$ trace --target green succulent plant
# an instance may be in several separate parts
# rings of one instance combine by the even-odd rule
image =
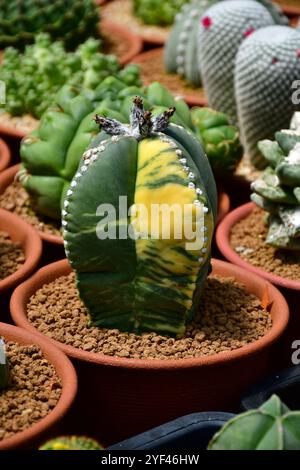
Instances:
[[[133,0],[133,8],[134,14],[142,20],[146,24],[154,25],[165,26],[171,25],[174,21],[175,15],[179,12],[182,5],[186,4],[190,0],[164,0],[163,2],[159,0]]]
[[[251,410],[237,416],[227,422],[223,427],[212,439],[208,446],[208,450],[300,450],[300,411],[290,411],[286,405],[280,401],[278,396],[274,395],[257,410]]]
[[[268,213],[267,223],[269,227],[269,231],[267,237],[266,242],[276,248],[294,250],[300,250],[300,135],[299,130],[290,129],[275,133],[275,141],[263,140],[258,145],[262,154],[268,162],[268,166],[257,180],[251,184],[251,189],[255,192],[251,195],[251,199]]]
[[[43,444],[38,450],[54,451],[67,450],[71,451],[78,450],[97,450],[99,451],[104,449],[98,442],[93,439],[87,437],[81,436],[75,436],[63,436],[52,439]]]
[[[0,337],[0,392],[8,386],[9,382],[9,368],[7,358],[6,359],[5,346],[4,342]]]
[[[0,71],[0,78],[6,85],[6,98],[5,111],[14,116],[29,114],[38,119],[53,102],[57,93],[63,85],[67,84],[90,89],[96,88],[100,82],[109,76],[117,76],[129,85],[140,85],[138,70],[136,66],[129,66],[122,70],[116,57],[112,55],[105,55],[99,52],[101,45],[101,41],[91,38],[79,46],[75,52],[66,52],[61,42],[52,43],[49,34],[39,34],[35,39],[35,44],[26,47],[24,53],[20,53],[17,49],[11,48],[5,49]]]
[[[35,35],[41,32],[45,32],[50,34],[53,41],[62,40],[65,44],[67,48],[74,48],[90,37],[98,35],[99,19],[99,11],[93,0],[54,0],[50,2],[47,0],[12,0],[8,2],[7,0],[0,0],[0,40],[1,48],[11,46],[22,49],[26,43],[34,43]]]
[[[199,108],[197,107],[192,109],[191,114],[193,127],[197,136],[202,143],[208,156],[210,163],[215,174],[221,175],[225,173],[234,173],[243,155],[243,148],[240,141],[240,137],[238,128],[230,124],[227,116],[223,113],[218,112],[210,108]]]
[[[199,303],[202,287],[210,268],[211,245],[217,210],[217,196],[215,183],[209,163],[201,144],[189,131],[175,124],[169,124],[169,119],[175,110],[171,108],[156,116],[144,110],[142,99],[135,96],[128,125],[99,116],[95,117],[102,130],[83,155],[78,171],[73,179],[64,204],[62,225],[66,254],[76,274],[79,293],[89,312],[93,326],[118,329],[130,332],[154,331],[170,335],[183,334]],[[169,234],[165,233],[165,219],[149,220],[153,205],[172,207],[176,203],[182,210],[186,205],[189,209],[189,219],[195,228],[195,243],[187,244],[186,232],[183,228],[186,218],[175,218],[169,228]],[[120,198],[125,198],[129,212],[120,205]],[[114,213],[105,214],[101,209],[109,207]]]

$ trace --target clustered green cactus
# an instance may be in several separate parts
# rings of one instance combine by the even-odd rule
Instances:
[[[39,448],[39,450],[54,451],[67,450],[71,451],[78,450],[103,450],[103,447],[95,440],[87,437],[81,436],[75,436],[63,436],[52,439],[48,441]]]
[[[214,110],[210,108],[204,108],[196,107],[191,110],[192,123],[197,136],[202,143],[207,154],[214,173],[220,175],[234,173],[243,155],[243,148],[240,141],[239,129],[236,126],[230,125],[228,117],[223,113]]]
[[[165,1],[157,0],[133,0],[133,8],[134,14],[142,20],[146,24],[163,26],[167,26],[173,24],[175,16],[179,11],[183,5],[190,0],[163,0]]]
[[[266,242],[276,248],[294,250],[300,250],[300,134],[299,130],[292,129],[279,131],[275,135],[275,141],[264,140],[259,143],[259,148],[269,165],[258,179],[252,183],[251,187],[254,192],[251,197],[254,202],[268,213],[267,223],[269,227],[269,231],[267,237]]]
[[[4,341],[0,338],[0,392],[8,386],[9,382],[9,368],[7,359],[5,351],[5,345]]]
[[[224,0],[191,0],[188,4],[184,5],[176,17],[176,20],[168,41],[165,47],[164,57],[164,61],[167,72],[172,73],[176,73],[184,78],[192,85],[198,87],[202,84],[201,75],[201,70],[199,62],[199,54],[202,47],[202,38],[198,39],[200,20],[202,17],[206,18],[205,25],[209,26],[209,18],[205,17],[207,9],[216,3],[222,3],[221,9],[223,6]],[[258,0],[256,1],[268,10],[275,24],[288,24],[288,20],[281,12],[279,8],[269,0]],[[224,34],[225,40],[225,46],[231,40],[231,44],[228,49],[231,55],[236,46],[233,42],[233,37],[231,29],[231,25],[238,29],[238,25],[236,25],[232,17],[232,22],[224,26],[228,29],[229,35]],[[212,40],[217,42],[216,51],[217,53],[224,45],[219,37]],[[217,71],[224,70],[217,62]],[[221,58],[223,61],[224,54],[220,53]],[[226,11],[227,5],[224,6]],[[228,67],[228,63],[224,64]],[[245,23],[244,27],[246,31]]]
[[[72,181],[64,203],[62,226],[66,254],[76,274],[79,293],[90,314],[93,325],[108,328],[116,328],[129,332],[153,331],[171,335],[184,334],[187,323],[193,316],[199,304],[202,287],[210,268],[211,245],[217,210],[217,196],[215,183],[209,162],[199,141],[183,127],[168,122],[175,110],[171,108],[156,116],[144,110],[142,99],[135,96],[129,122],[125,125],[115,120],[95,116],[102,130],[84,154],[79,168]],[[170,225],[170,234],[165,233],[165,219],[162,224],[156,219],[149,221],[153,205],[163,205],[169,207],[176,203],[183,211],[186,206],[190,209],[188,217],[195,228],[192,246],[188,245],[184,226],[186,222],[185,216],[176,217]],[[107,216],[102,212],[102,204],[113,209]],[[128,209],[120,206],[120,198],[125,198]],[[127,211],[134,206],[137,210]]]
[[[35,35],[42,31],[50,34],[53,41],[62,40],[65,44],[67,48],[74,48],[90,37],[98,35],[99,19],[99,11],[93,0],[52,0],[50,3],[49,0],[0,0],[0,40],[1,48],[12,46],[18,48],[23,48],[25,44],[34,42]]]
[[[278,396],[274,395],[257,410],[251,410],[241,414],[228,421],[218,433],[213,438],[209,444],[208,450],[300,450],[300,411],[290,411],[288,407],[280,400]]]
[[[234,127],[229,125],[225,116],[207,109],[203,110],[195,107],[191,113],[184,101],[176,99],[161,85],[157,82],[152,83],[148,88],[129,86],[124,82],[113,77],[107,77],[92,93],[65,86],[59,93],[56,100],[57,105],[49,108],[42,118],[39,128],[23,140],[21,147],[22,168],[19,174],[20,180],[30,195],[33,208],[40,214],[60,221],[63,201],[72,179],[78,167],[82,154],[98,131],[96,124],[92,119],[95,113],[101,114],[125,123],[128,119],[132,103],[132,97],[139,94],[144,100],[144,105],[147,110],[152,110],[155,114],[163,112],[169,107],[176,106],[176,112],[172,118],[172,122],[193,131],[202,143],[214,170],[230,172],[237,164],[242,154],[238,131]],[[127,66],[128,73],[134,75],[135,70],[130,71],[133,66]]]
[[[287,127],[296,108],[292,100],[293,84],[298,78],[300,74],[300,32],[293,28],[284,25],[284,18],[275,15],[265,6],[253,0],[230,0],[216,4],[208,9],[202,17],[199,33],[199,63],[206,95],[210,106],[227,114],[231,122],[238,124],[241,132],[241,139],[245,149],[245,154],[256,168],[261,169],[265,166],[265,161],[256,147],[259,140],[272,138],[277,130]]]
[[[140,85],[137,68],[131,66],[122,70],[116,56],[100,54],[101,41],[91,38],[79,46],[75,52],[66,52],[61,42],[51,42],[50,35],[42,33],[36,37],[34,45],[27,46],[23,54],[16,49],[12,48],[5,49],[0,71],[0,78],[6,85],[6,99],[5,110],[12,115],[23,115],[28,113],[37,118],[41,117],[44,112],[52,103],[58,90],[66,83],[76,86],[81,86],[88,89],[93,89],[106,77],[112,75],[117,76],[129,85]]]

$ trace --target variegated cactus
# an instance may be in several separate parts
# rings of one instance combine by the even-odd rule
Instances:
[[[252,189],[254,192],[251,198],[256,204],[268,212],[267,222],[269,229],[266,242],[276,248],[295,250],[300,251],[300,130],[298,126],[298,115],[293,119],[294,127],[297,122],[297,129],[285,130],[276,133],[276,140],[272,141],[266,140],[259,143],[259,148],[269,165],[264,171],[259,179],[252,183]]]
[[[62,223],[66,254],[76,274],[79,293],[90,313],[93,325],[135,332],[154,331],[166,334],[183,334],[199,303],[202,287],[210,268],[211,246],[217,207],[216,186],[208,160],[199,142],[191,133],[180,126],[168,122],[174,111],[174,107],[155,117],[148,111],[144,110],[141,98],[135,97],[129,125],[101,117],[95,118],[103,130],[84,154],[79,168],[68,191],[64,206]],[[169,226],[164,218],[151,218],[154,206],[174,209],[174,205],[179,211]],[[188,239],[192,242],[184,227],[187,220],[191,221],[195,231],[195,244],[187,245]]]
[[[300,107],[292,98],[294,92],[293,85],[300,77],[300,31],[286,26],[272,26],[257,31],[240,46],[236,59],[235,74],[235,90],[241,138],[245,148],[245,152],[254,166],[260,169],[266,167],[266,161],[261,155],[257,146],[258,141],[265,139],[272,139],[277,130],[288,128],[293,114]]]

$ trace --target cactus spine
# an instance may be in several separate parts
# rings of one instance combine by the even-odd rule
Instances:
[[[135,332],[155,331],[167,334],[182,334],[198,305],[202,285],[209,271],[211,244],[216,214],[217,197],[214,179],[206,156],[199,142],[183,128],[167,122],[174,112],[173,108],[155,117],[143,109],[142,99],[135,97],[129,125],[97,116],[102,131],[84,154],[79,169],[72,182],[64,206],[62,223],[66,254],[76,274],[79,293],[90,313],[93,325]],[[200,243],[187,248],[185,236],[163,236],[165,224],[148,222],[153,204],[177,205],[181,208],[188,204],[191,220],[195,223],[204,217],[204,226],[196,225]],[[184,222],[182,218],[171,224],[171,233],[176,234]],[[127,208],[119,207],[121,196],[125,197]],[[128,208],[134,207],[138,210],[128,213]],[[104,214],[102,203],[106,208]]]
[[[288,127],[292,116],[296,108],[292,98],[294,82],[300,78],[300,32],[292,28],[283,26],[272,26],[256,32],[241,45],[236,58],[235,77],[235,91],[242,141],[245,147],[245,151],[254,166],[262,170],[266,165],[266,161],[261,155],[257,147],[258,140],[267,139],[272,139],[276,131]]]
[[[274,20],[268,10],[260,4],[252,0],[232,0],[218,3],[207,10],[201,19],[198,38],[199,44],[199,62],[204,86],[209,106],[228,115],[230,121],[235,124],[238,122],[234,86],[234,68],[236,55],[241,44],[247,37],[260,28],[274,24]]]
[[[228,421],[218,433],[213,438],[209,444],[208,450],[300,450],[300,411],[290,411],[286,405],[280,401],[278,396],[274,395],[257,410],[251,410],[239,415]]]
[[[8,386],[9,382],[9,368],[7,358],[6,359],[5,346],[4,342],[0,337],[0,392]]]
[[[252,200],[269,214],[267,221],[269,230],[266,242],[276,248],[295,250],[300,250],[300,135],[299,130],[285,130],[276,133],[276,141],[271,141],[267,140],[259,142],[259,148],[269,164],[259,179],[254,182],[251,187],[254,192],[251,197]]]

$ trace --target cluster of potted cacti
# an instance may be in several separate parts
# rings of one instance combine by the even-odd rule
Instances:
[[[300,70],[300,32],[270,0],[114,0],[102,2],[99,34],[99,2],[13,0],[11,5],[0,1],[0,36],[4,48],[0,65],[0,133],[8,134],[2,119],[9,116],[14,125],[23,120],[26,126],[15,134],[22,138],[19,148],[0,140],[0,266],[11,266],[11,258],[20,256],[18,267],[0,279],[0,342],[0,450],[23,448],[46,450],[160,450],[164,449],[253,450],[300,450],[299,410],[291,387],[282,397],[283,384],[299,381],[297,370],[280,371],[297,362],[299,321],[297,313],[300,288],[300,124],[296,86]],[[114,32],[119,28],[108,24],[111,15],[122,19],[125,32],[138,26],[134,60],[130,63],[127,47]],[[251,169],[251,202],[241,206],[236,176],[243,166]],[[229,207],[221,207],[223,183],[232,191],[239,206],[220,221]],[[166,46],[145,52],[149,66],[144,70],[139,50],[143,42],[162,44],[169,35]],[[158,62],[167,80],[159,80]],[[120,60],[108,53],[112,46]],[[265,382],[256,382],[274,372]],[[239,406],[246,412],[238,415]]]

